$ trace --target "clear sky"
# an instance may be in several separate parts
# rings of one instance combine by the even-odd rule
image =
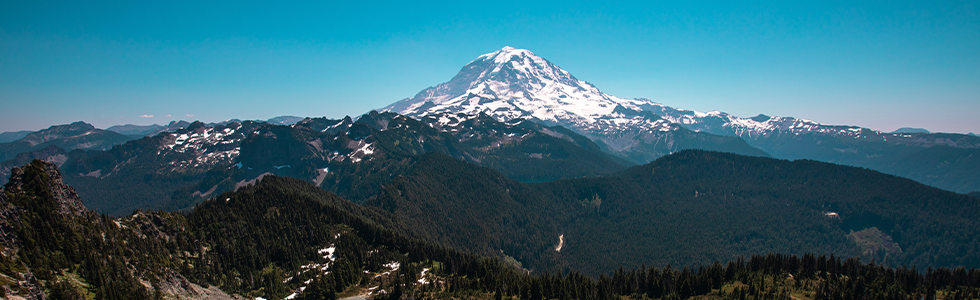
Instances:
[[[230,119],[265,119],[280,115],[340,117],[365,113],[450,79],[462,66],[479,55],[507,46],[529,49],[609,94],[625,98],[644,97],[675,107],[706,111],[719,110],[746,117],[760,114],[805,118],[828,124],[856,125],[886,131],[904,127],[922,127],[932,131],[980,133],[980,1],[953,1],[783,1],[763,3],[637,1],[633,4],[609,4],[604,2],[456,1],[441,3],[334,1],[290,4],[198,1],[164,3],[72,1],[62,3],[35,1],[0,1],[0,131],[31,130],[82,120],[103,128],[117,124],[161,124],[177,119],[211,121]]]

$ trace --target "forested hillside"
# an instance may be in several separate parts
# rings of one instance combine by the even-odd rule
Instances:
[[[934,186],[956,192],[966,192],[980,190],[980,163],[980,148],[957,148],[944,145],[936,145],[910,154],[893,162],[880,166],[880,171],[915,180],[925,184]]]
[[[70,187],[64,186],[54,165],[36,161],[16,171],[0,199],[3,230],[2,288],[6,293],[37,298],[42,293],[56,299],[148,299],[171,295],[193,298],[228,292],[252,298],[280,299],[295,294],[302,299],[334,299],[345,293],[372,292],[380,299],[439,292],[450,286],[487,291],[507,280],[513,285],[523,278],[520,272],[490,258],[484,258],[423,241],[409,239],[364,217],[369,214],[378,220],[385,220],[383,213],[360,207],[298,180],[271,176],[257,186],[249,186],[236,193],[227,193],[204,203],[188,214],[157,212],[140,212],[125,218],[112,218],[86,210]],[[422,291],[423,282],[430,286]]]
[[[206,299],[236,297],[275,299],[335,299],[348,295],[364,294],[374,299],[587,299],[591,300],[634,299],[823,299],[974,299],[980,296],[980,270],[940,268],[924,272],[862,263],[857,260],[821,255],[788,256],[772,254],[698,266],[674,268],[670,266],[609,270],[593,278],[577,272],[527,275],[523,270],[494,258],[469,254],[430,242],[404,237],[399,232],[405,223],[386,212],[353,204],[300,180],[269,175],[255,185],[211,198],[189,213],[139,212],[127,218],[112,218],[86,210],[72,188],[62,184],[60,174],[52,164],[35,161],[14,173],[0,196],[0,246],[0,296],[5,298],[52,299]]]
[[[768,255],[685,268],[659,267],[611,270],[595,278],[573,272],[561,275],[530,275],[497,259],[477,256],[428,242],[406,238],[398,233],[400,220],[384,212],[353,204],[299,180],[270,176],[253,186],[212,198],[188,214],[141,212],[125,218],[112,218],[86,210],[70,187],[63,185],[56,167],[36,160],[22,169],[15,169],[11,181],[0,194],[0,225],[3,229],[0,265],[0,296],[34,299],[160,299],[173,297],[201,299],[230,296],[272,299],[329,299],[364,293],[375,299],[572,299],[609,300],[627,296],[633,299],[684,299],[697,296],[720,299],[899,299],[923,297],[927,299],[972,299],[980,296],[980,271],[941,268],[924,273],[903,268],[897,269],[836,257]]]
[[[366,203],[397,214],[415,235],[490,255],[497,253],[510,256],[534,271],[566,272],[573,269],[593,276],[622,265],[632,268],[644,263],[660,266],[701,264],[759,253],[776,252],[790,254],[816,253],[857,256],[891,265],[946,266],[980,266],[980,225],[975,217],[980,214],[977,199],[919,184],[909,180],[864,169],[810,161],[789,161],[702,151],[683,151],[614,176],[564,180],[532,184],[512,181],[492,170],[471,165],[436,154],[427,154],[404,176],[398,177],[373,200]]]

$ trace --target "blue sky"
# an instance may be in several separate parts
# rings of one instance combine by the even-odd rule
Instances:
[[[365,113],[450,79],[466,62],[507,45],[531,50],[612,95],[628,98],[644,97],[675,107],[706,111],[719,110],[742,116],[769,115],[802,117],[824,123],[855,125],[888,131],[907,126],[945,132],[980,132],[980,4],[976,1],[877,1],[761,2],[745,3],[680,1],[651,3],[556,2],[414,3],[276,3],[216,2],[116,3],[5,1],[0,2],[0,131],[31,130],[82,120],[103,128],[116,124],[162,124],[176,119],[214,121],[229,119],[265,119],[280,115],[340,117]]]

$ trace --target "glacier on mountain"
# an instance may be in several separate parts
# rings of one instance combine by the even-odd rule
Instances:
[[[548,125],[559,125],[569,128],[604,144],[614,151],[628,151],[645,143],[672,142],[675,137],[665,136],[678,131],[688,130],[722,136],[739,137],[747,141],[785,134],[797,135],[813,133],[858,139],[884,141],[911,137],[906,135],[886,133],[855,126],[832,126],[805,119],[761,115],[749,118],[738,117],[720,111],[704,112],[675,108],[643,98],[626,99],[606,94],[590,83],[577,79],[569,72],[527,50],[507,46],[497,51],[481,55],[467,64],[448,82],[423,90],[413,97],[401,100],[381,109],[418,118],[431,115],[443,115],[461,113],[473,116],[483,113],[501,121],[525,119]],[[446,126],[450,120],[441,118],[439,124]]]

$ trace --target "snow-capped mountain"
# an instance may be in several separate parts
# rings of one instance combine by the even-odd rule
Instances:
[[[447,113],[486,114],[500,121],[524,119],[550,125],[560,125],[595,140],[609,151],[639,163],[646,163],[671,152],[691,148],[731,152],[752,155],[771,155],[778,158],[795,159],[803,158],[872,168],[958,191],[980,187],[980,175],[970,187],[956,188],[941,183],[949,174],[908,174],[897,169],[922,169],[911,165],[920,163],[903,159],[935,145],[963,149],[980,149],[980,138],[968,135],[919,132],[902,132],[888,133],[856,126],[828,125],[802,118],[769,116],[741,117],[718,111],[702,112],[671,107],[648,99],[624,99],[604,93],[590,83],[577,79],[569,72],[527,50],[505,47],[497,51],[481,55],[463,67],[461,71],[448,82],[423,90],[413,97],[401,100],[381,109],[419,118]]]
[[[801,135],[810,134],[848,138],[854,140],[881,142],[888,142],[913,146],[921,146],[944,145],[963,148],[975,148],[980,147],[980,140],[972,138],[968,135],[954,134],[934,134],[927,131],[898,131],[889,133],[857,126],[839,125],[826,125],[812,120],[789,117],[773,117],[761,114],[750,118],[737,117],[723,112],[715,111],[704,113],[691,110],[678,109],[655,103],[649,106],[644,106],[645,111],[649,111],[661,116],[666,119],[692,130],[730,136],[739,136],[755,145],[754,141],[766,138],[776,134],[784,134]]]
[[[897,140],[913,138],[909,133],[887,133],[854,126],[825,125],[811,120],[788,117],[772,117],[764,115],[744,118],[717,111],[707,113],[670,107],[647,99],[625,99],[603,93],[591,83],[577,79],[567,71],[525,49],[505,47],[497,51],[481,55],[466,65],[451,81],[423,90],[412,98],[404,99],[382,109],[416,117],[443,112],[472,114],[485,113],[501,121],[521,118],[565,126],[602,141],[617,151],[628,149],[633,143],[621,141],[625,136],[630,138],[643,131],[674,131],[682,128],[726,136],[738,136],[749,141],[778,132],[797,135],[810,133],[825,134],[858,139]],[[966,147],[980,146],[968,141]],[[964,146],[948,142],[939,142],[955,146]],[[931,142],[919,139],[918,144]]]
[[[443,112],[475,114],[482,112],[504,121],[519,118],[564,125],[605,142],[612,139],[604,136],[618,135],[641,128],[648,131],[672,131],[682,127],[695,131],[727,136],[738,136],[749,141],[777,133],[789,133],[796,135],[813,133],[858,139],[869,139],[923,145],[943,144],[955,147],[973,148],[980,147],[976,139],[949,138],[933,139],[924,136],[928,131],[888,133],[855,126],[828,125],[805,119],[760,115],[747,118],[735,116],[720,111],[702,112],[671,107],[644,98],[625,99],[603,93],[590,83],[578,79],[568,72],[527,50],[505,47],[497,51],[480,56],[466,65],[451,81],[423,90],[412,98],[404,99],[382,109],[412,116],[420,116]],[[618,143],[608,143],[615,151],[624,149],[629,146],[615,147]]]
[[[737,140],[706,136],[689,132],[679,124],[650,113],[667,107],[645,99],[625,99],[605,94],[590,83],[577,79],[570,73],[527,50],[505,47],[500,50],[480,56],[468,64],[450,81],[424,90],[412,98],[402,100],[382,109],[416,117],[445,113],[461,113],[472,115],[483,113],[502,121],[525,119],[551,125],[560,125],[574,130],[605,145],[612,151],[641,163],[647,162],[665,154],[698,144],[703,148],[753,155],[766,155]]]
[[[670,130],[669,124],[655,120],[647,120],[642,116],[628,116],[622,111],[623,107],[639,111],[638,105],[646,102],[619,98],[603,93],[590,83],[579,80],[566,71],[527,50],[505,47],[498,51],[482,55],[468,64],[449,82],[424,90],[413,98],[400,101],[384,109],[408,115],[425,115],[439,112],[462,113],[473,115],[483,112],[500,120],[523,118],[562,124],[576,124],[579,129],[585,131],[615,131],[640,124],[657,125],[657,129]]]

